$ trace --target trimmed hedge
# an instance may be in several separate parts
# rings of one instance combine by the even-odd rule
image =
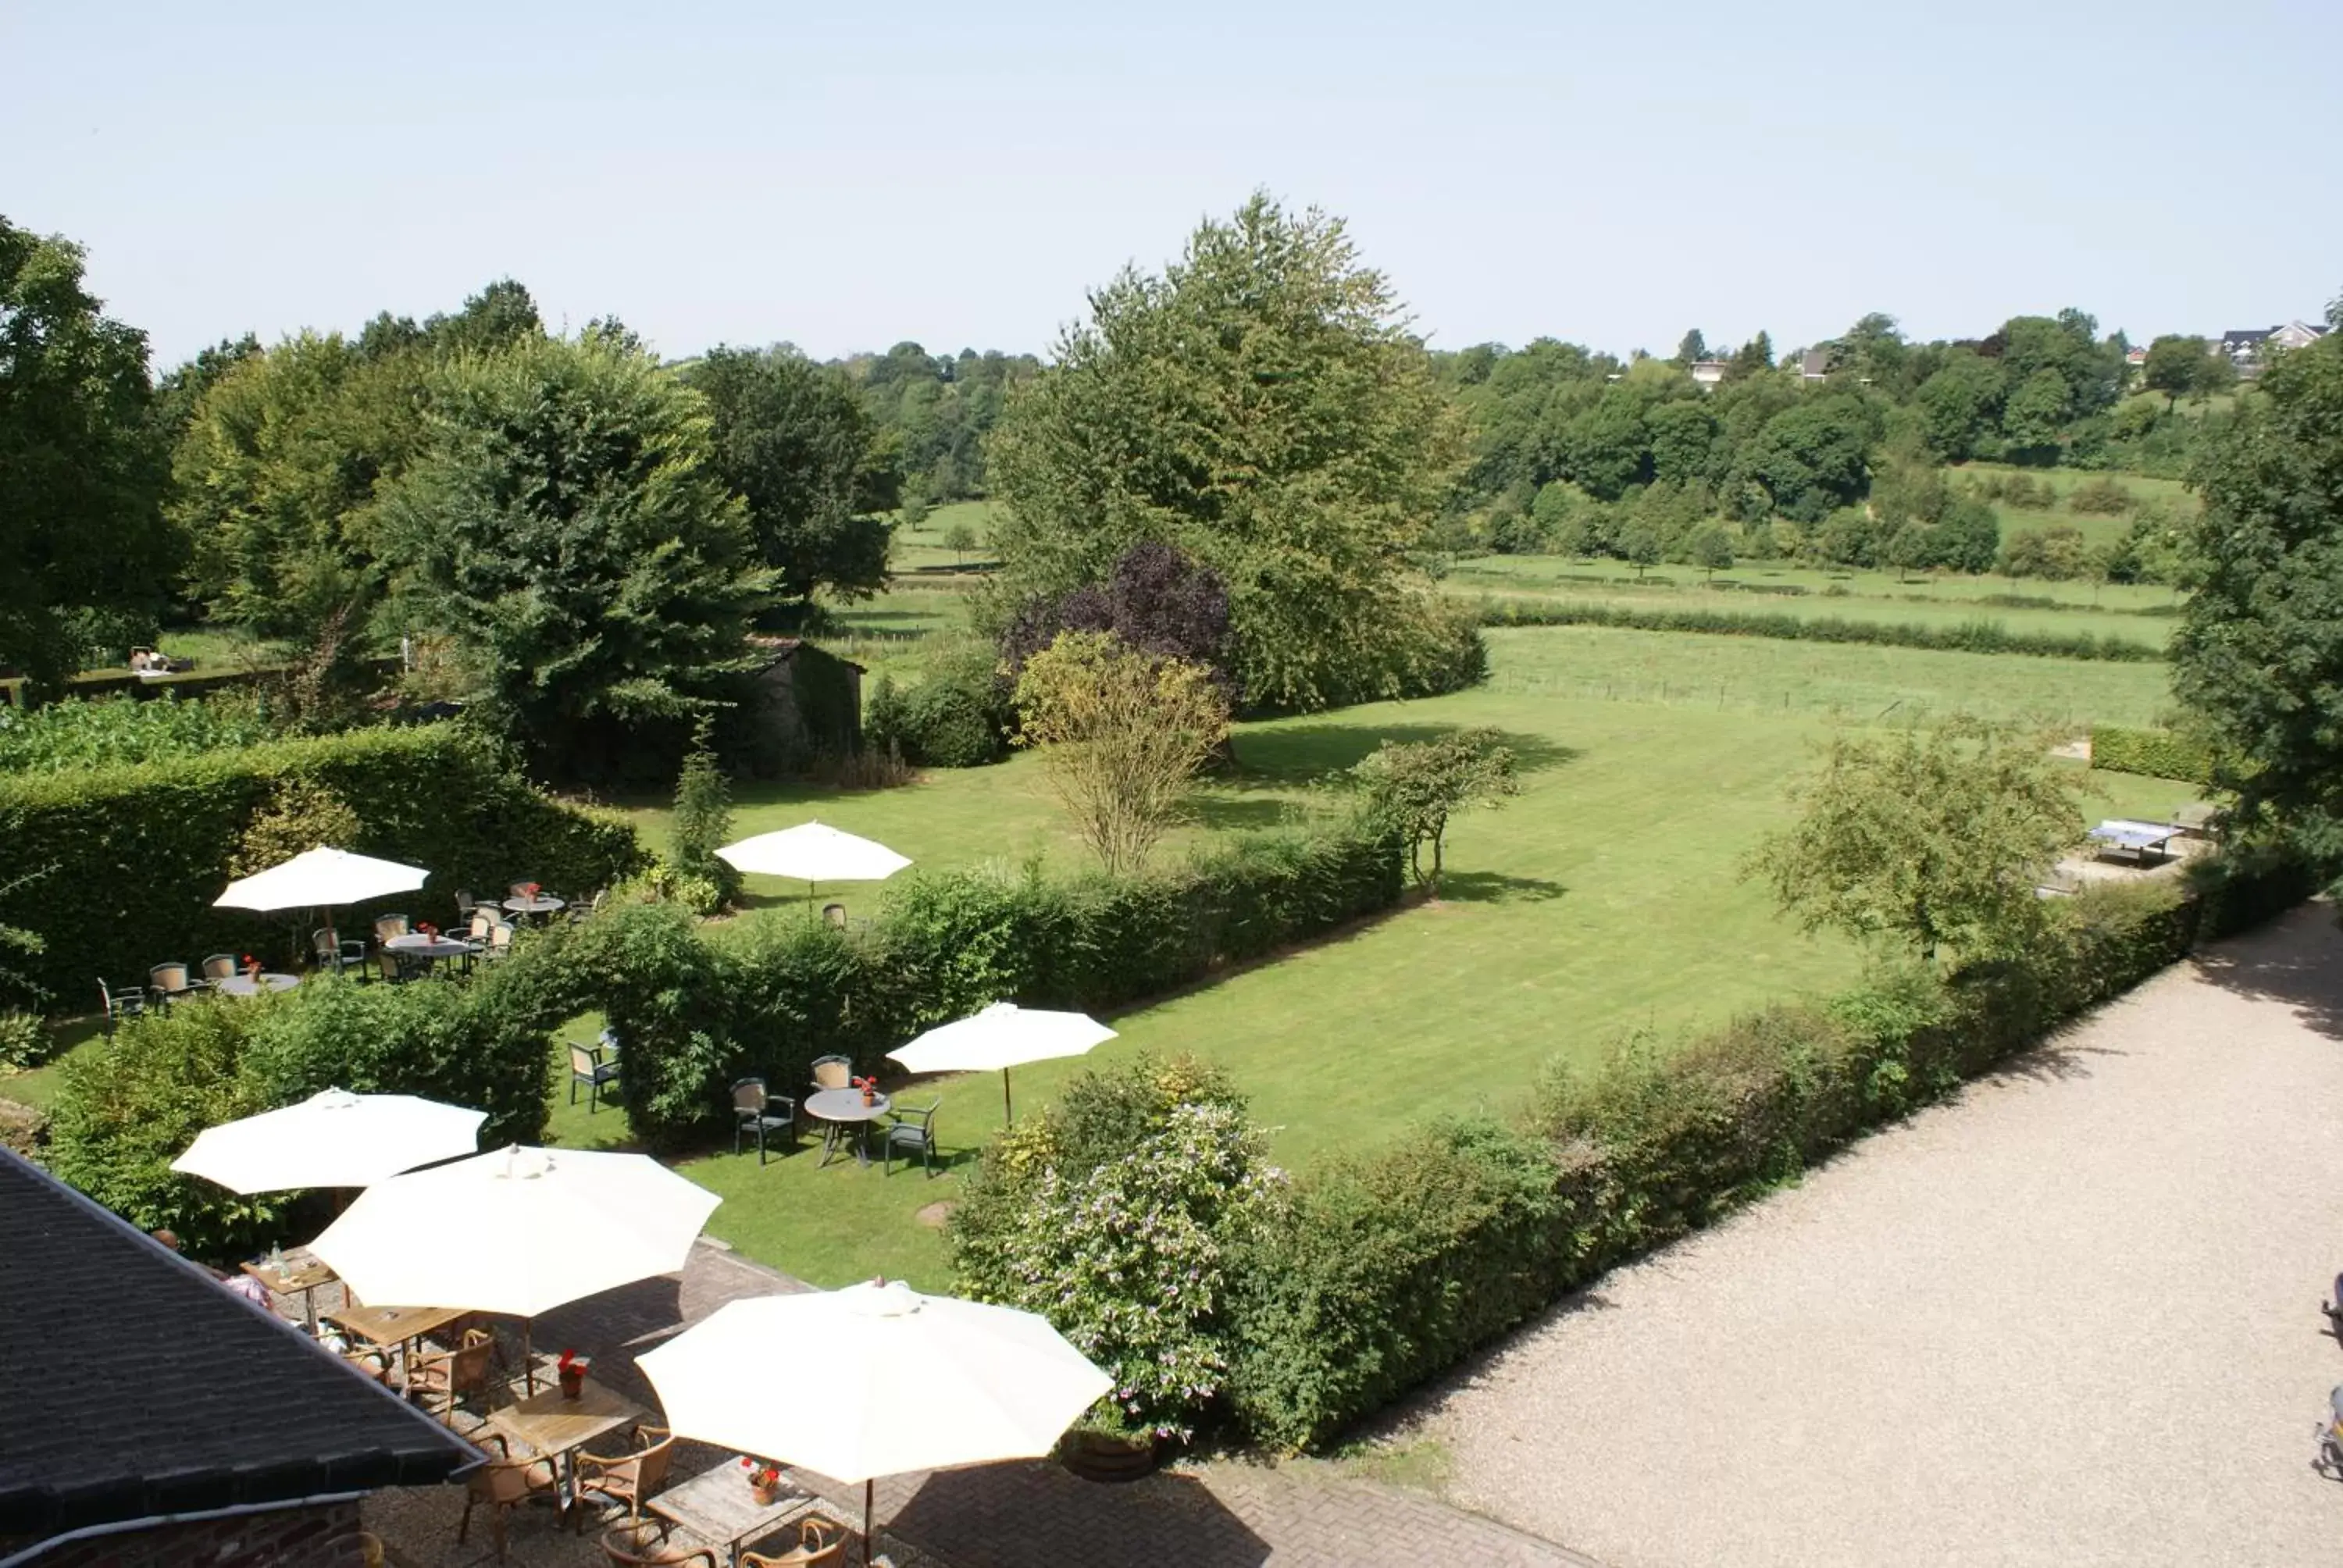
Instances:
[[[210,951],[252,952],[275,964],[306,958],[308,911],[266,914],[213,909],[246,826],[271,803],[280,780],[321,784],[353,807],[364,827],[356,842],[337,847],[430,868],[428,890],[375,902],[421,919],[454,920],[454,890],[498,889],[522,876],[566,891],[604,887],[638,870],[645,857],[623,819],[566,807],[533,789],[493,743],[462,725],[445,725],[372,729],[138,765],[0,779],[0,841],[8,844],[11,867],[37,874],[0,897],[0,921],[39,931],[48,948],[26,966],[59,1005],[95,1004],[96,980],[142,983],[150,965],[171,959],[195,962]],[[365,909],[337,911],[344,923],[364,918]]]
[[[2287,907],[2316,883],[2300,865],[2223,859],[2185,892],[2169,885],[2092,889],[2066,901],[2064,940],[2042,943],[2021,962],[1969,968],[1942,979],[1925,968],[1891,972],[1827,1005],[1770,1008],[1664,1054],[1637,1041],[1599,1074],[1558,1073],[1544,1086],[1531,1126],[1515,1130],[1484,1121],[1448,1121],[1415,1131],[1377,1154],[1339,1161],[1303,1177],[1235,1286],[1232,1406],[1250,1440],[1281,1451],[1323,1446],[1353,1424],[1627,1259],[1706,1224],[1855,1138],[2029,1048],[2059,1024],[2182,958],[2197,940],[2233,931]]]
[[[2091,765],[2097,769],[2208,784],[2213,783],[2213,758],[2209,746],[2173,730],[2097,725],[2090,732]]]
[[[703,929],[670,905],[627,904],[608,911],[576,933],[574,961],[587,997],[625,1041],[628,1122],[638,1137],[669,1149],[728,1126],[729,1082],[757,1072],[779,1084],[804,1082],[816,1056],[846,1054],[864,1071],[877,1069],[883,1052],[920,1031],[1001,1000],[1055,1008],[1105,1009],[1156,995],[1395,904],[1403,893],[1403,857],[1394,840],[1356,827],[1322,834],[1252,837],[1176,868],[1120,880],[1094,875],[1066,880],[960,871],[912,875],[893,886],[880,916],[867,926],[840,930],[786,908]]]
[[[1711,610],[1570,601],[1483,598],[1477,610],[1483,626],[1584,625],[1646,630],[1893,646],[1925,649],[2127,662],[2158,662],[2166,657],[2159,648],[2118,638],[2082,633],[2013,632],[2000,622],[1985,618],[1949,627],[1808,617],[1775,612]]]

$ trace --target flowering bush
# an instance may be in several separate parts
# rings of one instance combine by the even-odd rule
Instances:
[[[1224,1312],[1230,1259],[1253,1235],[1283,1184],[1239,1105],[1210,1074],[1142,1062],[1090,1097],[1144,1102],[1149,1096],[1179,1095],[1145,1117],[1122,1151],[1104,1157],[1055,1112],[997,1146],[970,1200],[954,1212],[953,1241],[962,1288],[977,1298],[1038,1312],[1115,1380],[1111,1397],[1121,1417],[1161,1436],[1187,1440],[1222,1396],[1232,1357]]]

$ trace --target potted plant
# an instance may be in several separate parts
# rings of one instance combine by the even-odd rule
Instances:
[[[1132,1482],[1152,1472],[1157,1464],[1157,1433],[1151,1427],[1135,1422],[1111,1399],[1102,1401],[1062,1436],[1057,1452],[1062,1466],[1080,1478],[1103,1483]]]
[[[581,1396],[583,1380],[590,1367],[590,1358],[578,1356],[573,1350],[564,1349],[556,1366],[559,1389],[563,1399],[575,1400]]]
[[[860,1091],[862,1101],[866,1106],[874,1104],[877,1091],[877,1081],[875,1077],[855,1077],[850,1079],[850,1085]]]
[[[759,1506],[770,1507],[777,1500],[779,1491],[779,1471],[778,1466],[743,1455],[739,1462],[753,1496]]]

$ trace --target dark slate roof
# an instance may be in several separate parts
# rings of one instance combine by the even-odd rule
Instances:
[[[284,1322],[232,1294],[210,1275],[13,1152],[0,1148],[0,1537],[36,1535],[149,1516],[443,1481],[482,1458],[477,1450]]]

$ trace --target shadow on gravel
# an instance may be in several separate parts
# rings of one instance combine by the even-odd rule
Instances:
[[[1202,1568],[1256,1568],[1270,1557],[1269,1545],[1199,1481],[1178,1473],[1158,1473],[1129,1484],[1111,1485],[1077,1479],[1054,1463],[994,1465],[932,1473],[887,1523],[888,1531],[949,1553],[953,1568],[1060,1568],[1068,1564],[1181,1564]]]
[[[2330,1039],[2343,1040],[2343,932],[2338,932],[2335,907],[2323,902],[2303,905],[2259,930],[2208,946],[2195,955],[2199,970],[2213,983],[2251,1000],[2275,1001],[2290,1009],[2304,1025]]]
[[[2131,1053],[2109,1047],[2087,1046],[2055,1039],[2007,1060],[1975,1081],[1985,1082],[2024,1081],[2039,1082],[2080,1081],[2094,1076],[2088,1058],[2124,1056]]]

